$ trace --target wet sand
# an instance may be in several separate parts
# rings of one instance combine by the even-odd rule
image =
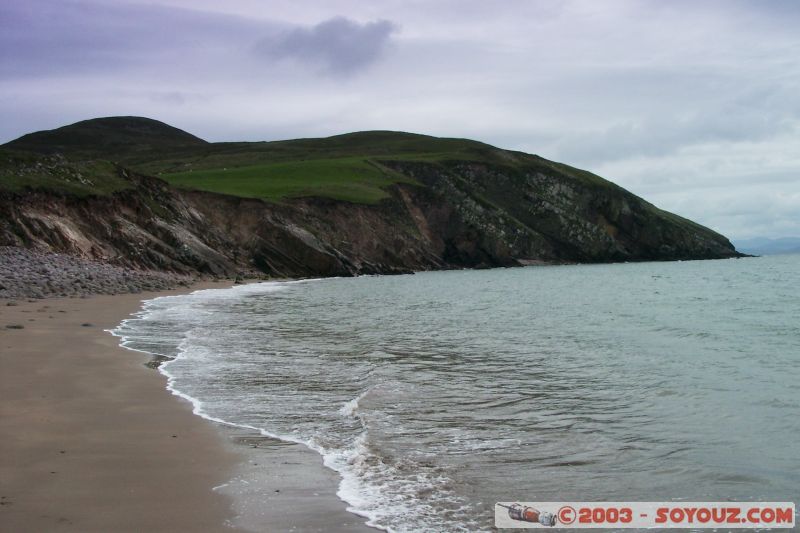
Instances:
[[[335,497],[337,475],[322,466],[319,456],[301,446],[262,440],[255,449],[249,435],[233,432],[193,415],[189,403],[167,392],[163,375],[145,366],[149,356],[118,347],[118,339],[105,332],[139,309],[141,300],[178,291],[158,293],[21,301],[15,307],[0,301],[0,531],[227,531],[251,529],[261,531],[371,531]],[[254,467],[258,468],[259,487],[244,495],[231,480],[243,475],[253,476]],[[192,288],[226,287],[230,283],[204,284]],[[248,498],[250,511],[239,517]]]

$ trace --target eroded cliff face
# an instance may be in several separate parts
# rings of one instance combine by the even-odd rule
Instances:
[[[118,169],[122,176],[132,183],[134,187],[110,195],[96,196],[62,195],[40,191],[18,193],[4,192],[0,198],[0,205],[3,215],[0,225],[0,244],[8,246],[24,246],[46,251],[59,252],[142,269],[223,274],[231,270],[232,266],[222,250],[228,239],[206,223],[201,215],[162,182]]]
[[[593,262],[721,258],[739,255],[725,238],[701,226],[662,211],[614,185],[600,186],[546,168],[515,171],[467,162],[440,164],[383,162],[418,181],[419,185],[397,184],[390,187],[390,197],[373,206],[318,198],[295,199],[276,203],[204,192],[176,190],[160,180],[118,168],[119,175],[133,186],[106,196],[75,196],[33,191],[0,193],[0,245],[34,247],[41,250],[65,253],[136,268],[218,276],[340,276],[449,268],[509,266],[539,262]]]

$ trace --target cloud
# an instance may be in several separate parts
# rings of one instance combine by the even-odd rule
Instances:
[[[278,59],[290,59],[320,67],[327,73],[339,76],[348,76],[363,70],[378,60],[388,46],[391,36],[398,29],[395,24],[387,20],[379,20],[362,24],[344,17],[335,17],[310,27],[298,27],[275,37],[269,37],[262,40],[256,45],[256,52],[263,57]]]
[[[225,62],[219,57],[224,54],[229,62],[233,54],[245,55],[240,51],[266,33],[276,33],[287,26],[273,22],[170,6],[103,2],[99,0],[29,0],[25,2],[3,2],[0,8],[0,79],[39,78],[61,75],[90,75],[103,72],[108,77],[117,76],[132,69],[140,69],[151,72],[161,70],[179,70],[188,62],[203,57],[206,66],[216,67]]]
[[[526,151],[594,171],[664,208],[711,226],[732,238],[757,232],[770,236],[800,235],[800,68],[800,4],[795,0],[677,0],[557,1],[506,0],[501,8],[482,0],[270,0],[268,10],[263,0],[29,0],[0,3],[0,141],[96,116],[141,115],[163,120],[210,140],[267,140],[328,135],[370,129],[395,129],[444,136],[473,138],[502,147]]]
[[[183,105],[187,102],[187,97],[184,93],[177,91],[169,91],[167,92],[154,92],[150,94],[150,98],[153,102],[170,105]]]

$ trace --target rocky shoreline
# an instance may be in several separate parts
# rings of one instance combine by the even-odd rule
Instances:
[[[186,286],[197,281],[194,277],[166,272],[133,269],[63,254],[45,252],[26,248],[6,246],[0,248],[0,299],[46,298],[51,297],[80,297],[98,294],[112,294],[135,293],[146,291],[161,291]]]

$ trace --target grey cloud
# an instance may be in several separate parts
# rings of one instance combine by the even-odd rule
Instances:
[[[335,17],[311,27],[296,28],[279,36],[265,38],[256,45],[256,52],[261,56],[277,59],[290,59],[320,67],[327,73],[335,75],[351,75],[366,68],[379,59],[389,43],[392,33],[398,29],[391,21],[383,20],[361,23],[342,17]]]

